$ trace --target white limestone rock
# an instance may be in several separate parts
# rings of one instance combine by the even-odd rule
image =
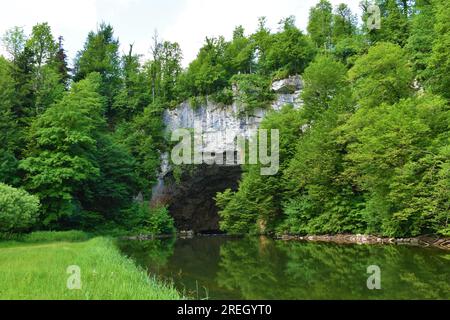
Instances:
[[[299,75],[295,75],[288,78],[273,82],[272,87],[272,89],[275,93],[280,94],[292,94],[298,91],[303,89],[303,83],[301,78]]]
[[[300,98],[302,86],[300,76],[295,76],[285,80],[283,85],[274,85],[274,87],[285,87],[289,86],[297,90],[292,93],[277,93],[270,109],[257,109],[250,114],[242,114],[241,110],[237,103],[228,106],[218,105],[208,101],[206,104],[194,109],[190,106],[188,102],[184,102],[174,109],[165,111],[164,116],[164,122],[168,131],[172,132],[177,129],[192,129],[203,132],[203,139],[202,152],[218,153],[232,152],[237,151],[236,144],[236,137],[250,138],[255,134],[260,124],[270,110],[280,111],[285,104],[290,104],[297,108],[302,108],[302,102]]]

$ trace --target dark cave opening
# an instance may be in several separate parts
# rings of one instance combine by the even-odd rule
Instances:
[[[219,165],[208,165],[205,164],[194,167],[191,172],[184,172],[180,180],[176,183],[172,173],[169,173],[164,182],[164,190],[159,197],[159,202],[168,205],[170,213],[174,219],[176,227],[178,231],[193,231],[197,234],[220,234],[219,222],[220,220],[217,207],[214,199],[217,193],[225,191],[227,189],[237,190],[239,181],[242,174],[242,170],[240,166],[236,165],[223,166]]]

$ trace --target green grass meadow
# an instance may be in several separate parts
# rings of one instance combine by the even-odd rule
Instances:
[[[121,255],[111,239],[100,237],[81,242],[62,241],[58,242],[39,242],[39,236],[34,236],[37,243],[21,242],[0,242],[0,300],[146,300],[166,300],[181,299],[180,294],[171,286],[149,278],[145,271],[138,268],[133,261]],[[67,283],[71,275],[67,271],[68,267],[74,265],[80,268],[81,289],[73,290],[68,289]],[[56,237],[62,239],[65,237]]]

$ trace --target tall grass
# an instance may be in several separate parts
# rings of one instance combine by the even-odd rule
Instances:
[[[65,241],[72,242],[81,241],[85,241],[90,238],[89,234],[82,231],[66,231],[62,232],[46,231],[38,231],[40,232],[35,232],[28,234],[23,237],[22,241],[31,243],[42,242],[48,242]]]
[[[181,299],[179,293],[170,286],[149,278],[145,272],[137,267],[132,261],[121,255],[111,239],[103,238],[95,238],[88,241],[71,243],[67,242],[41,243],[16,243],[12,245],[0,246],[0,299],[53,300],[85,300],[158,300]],[[67,284],[70,274],[67,273],[67,268],[73,265],[79,266],[81,273],[81,290],[69,290]],[[33,237],[37,240],[45,238],[43,233],[29,238],[29,242]],[[54,239],[60,237],[55,234],[51,234]],[[79,235],[73,238],[79,240]]]
[[[4,233],[0,234],[0,240],[4,241],[13,242],[38,243],[44,242],[67,241],[71,242],[80,241],[84,241],[88,240],[92,236],[82,231],[71,230],[73,231],[58,231],[60,232],[52,231],[40,231],[34,232],[27,234],[12,234]],[[5,246],[8,242],[0,242],[0,247]]]

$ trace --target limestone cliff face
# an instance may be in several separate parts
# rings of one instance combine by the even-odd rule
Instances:
[[[194,109],[187,102],[181,104],[175,109],[166,111],[164,115],[164,122],[169,133],[177,129],[194,129],[202,132],[203,142],[200,152],[215,153],[216,155],[237,151],[236,138],[241,137],[250,138],[256,131],[267,113],[273,110],[277,111],[287,104],[292,104],[296,109],[302,106],[300,96],[303,85],[300,77],[296,76],[287,79],[274,82],[272,88],[275,94],[275,98],[270,108],[256,110],[250,114],[244,114],[238,103],[228,106],[218,105],[209,101],[204,105]],[[161,172],[158,184],[153,189],[153,204],[167,204],[178,230],[192,230],[196,232],[214,232],[219,230],[219,223],[218,210],[213,199],[218,192],[222,192],[228,188],[236,190],[241,174],[241,168],[237,166],[209,166],[204,164],[196,167],[192,174],[184,174],[179,183],[175,182],[169,162],[169,154],[163,154]]]
[[[194,110],[187,102],[181,104],[175,109],[166,111],[164,115],[164,122],[169,132],[179,128],[200,130],[203,134],[203,144],[202,151],[205,152],[223,153],[227,151],[236,151],[235,138],[239,136],[249,138],[253,135],[268,112],[272,110],[280,110],[285,104],[292,104],[295,108],[300,108],[302,104],[300,97],[302,86],[302,82],[300,77],[296,76],[287,79],[274,82],[272,88],[276,95],[275,99],[272,103],[271,107],[267,109],[258,109],[250,114],[243,114],[241,106],[236,102],[232,105],[228,106],[218,105],[209,101],[204,105],[199,107]]]

